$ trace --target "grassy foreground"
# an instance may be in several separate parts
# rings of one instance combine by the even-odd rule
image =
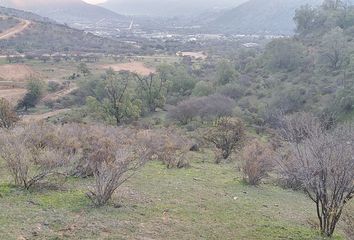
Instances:
[[[160,162],[151,162],[119,190],[114,197],[110,205],[102,208],[94,208],[84,194],[93,179],[77,179],[73,178],[60,185],[59,189],[47,188],[37,189],[29,192],[9,186],[9,178],[2,162],[0,173],[1,180],[0,191],[0,239],[138,239],[142,240],[157,239],[251,239],[321,239],[312,224],[317,222],[313,204],[301,193],[282,189],[272,185],[263,185],[257,188],[244,185],[233,164],[214,165],[205,153],[191,154],[192,166],[188,169],[167,170]],[[345,239],[341,225],[334,239]]]

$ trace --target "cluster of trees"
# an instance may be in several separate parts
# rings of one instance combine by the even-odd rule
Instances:
[[[292,37],[285,37],[273,40],[266,45],[264,49],[258,48],[250,49],[232,46],[237,50],[228,49],[229,53],[223,52],[222,58],[210,56],[204,63],[197,67],[193,66],[187,71],[197,80],[192,92],[192,96],[199,97],[208,96],[217,93],[232,98],[240,109],[236,109],[244,119],[258,125],[268,124],[268,112],[280,111],[289,114],[299,111],[310,111],[320,115],[330,112],[343,119],[352,116],[354,102],[353,101],[353,58],[354,49],[353,40],[354,6],[346,4],[346,1],[338,1],[330,0],[318,7],[304,6],[297,10],[294,19],[296,23],[296,35]],[[188,100],[190,95],[180,100]]]
[[[98,81],[95,76],[91,76],[79,83],[80,87],[81,97],[85,98],[87,107],[99,118],[106,120],[108,122],[113,122],[117,125],[120,125],[125,122],[128,122],[148,113],[155,112],[157,108],[163,108],[166,101],[167,89],[167,81],[162,74],[151,74],[148,76],[141,76],[124,71],[116,73],[110,68]]]
[[[115,72],[111,69],[107,70],[105,74],[99,77],[92,74],[85,64],[81,64],[79,69],[81,74],[87,76],[79,82],[80,89],[78,95],[82,99],[77,102],[85,102],[90,111],[96,117],[118,125],[129,122],[138,118],[154,112],[158,109],[165,109],[166,104],[176,105],[168,108],[168,118],[181,124],[185,125],[192,121],[209,122],[221,117],[234,115],[235,101],[243,93],[238,91],[239,89],[236,80],[238,75],[236,70],[232,69],[231,64],[222,62],[218,66],[217,80],[213,82],[208,82],[203,80],[197,81],[193,71],[189,72],[183,65],[163,65],[159,67],[157,73],[144,76],[124,71],[119,72]]]

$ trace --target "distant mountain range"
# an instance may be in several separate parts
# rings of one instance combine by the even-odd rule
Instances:
[[[207,27],[219,32],[246,34],[268,33],[277,34],[292,34],[295,28],[295,24],[293,18],[296,10],[303,5],[308,4],[316,6],[320,5],[324,0],[250,0],[235,8],[222,13],[210,22],[209,21]]]
[[[130,15],[143,15],[157,17],[167,17],[186,16],[197,15],[209,10],[232,8],[237,6],[242,3],[246,2],[247,0],[182,0],[107,0],[106,2],[100,5],[106,8],[117,12],[118,13]]]
[[[30,11],[34,13],[38,14],[44,17],[48,17],[60,23],[66,23],[70,25],[80,23],[93,23],[101,21],[105,19],[110,19],[110,21],[126,21],[127,18],[117,13],[96,5],[92,5],[85,2],[81,0],[0,0],[0,5],[6,7],[14,8],[22,10]]]
[[[97,36],[88,32],[69,27],[63,24],[57,23],[50,19],[39,16],[33,13],[10,8],[0,7],[0,15],[5,15],[19,18],[30,21],[30,25],[25,29],[15,36],[8,39],[0,39],[0,55],[24,53],[49,54],[58,52],[70,54],[73,53],[112,53],[110,54],[119,53],[134,53],[135,48],[129,44],[113,39],[105,38]]]
[[[60,23],[66,23],[71,26],[83,29],[89,25],[111,26],[113,28],[119,28],[119,24],[129,26],[131,18],[120,14],[143,16],[147,16],[149,18],[137,18],[136,22],[142,26],[149,27],[150,21],[161,23],[161,26],[172,24],[178,24],[174,17],[179,17],[178,19],[184,19],[183,24],[197,25],[204,26],[200,31],[219,33],[258,34],[292,34],[294,30],[295,26],[293,19],[296,9],[303,5],[308,4],[316,6],[321,4],[324,0],[214,0],[109,0],[99,5],[92,5],[80,0],[0,0],[0,5],[13,8],[30,11],[42,16],[50,18]],[[170,17],[169,22],[159,19],[159,17]]]

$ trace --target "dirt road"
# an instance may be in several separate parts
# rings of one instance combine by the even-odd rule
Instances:
[[[23,122],[28,123],[40,121],[45,120],[51,117],[58,115],[62,113],[68,112],[72,109],[61,109],[59,110],[53,111],[41,114],[38,114],[24,115],[22,119]]]
[[[74,85],[75,86],[69,87],[71,88],[66,88],[60,91],[50,94],[49,94],[42,99],[42,101],[54,101],[64,96],[68,95],[74,91],[78,89],[78,87]]]
[[[31,23],[30,21],[26,20],[21,20],[21,22],[17,25],[16,26],[9,29],[1,33],[0,34],[0,40],[3,40],[8,39],[20,33],[26,29]]]

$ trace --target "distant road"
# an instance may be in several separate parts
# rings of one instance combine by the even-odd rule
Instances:
[[[69,112],[72,109],[59,109],[61,110],[52,111],[47,113],[39,114],[24,115],[22,118],[22,121],[26,123],[36,122],[48,119],[48,118],[53,117],[60,114]]]
[[[16,26],[9,29],[1,33],[0,34],[0,40],[8,39],[12,37],[25,30],[31,23],[30,21],[26,20],[22,20],[20,19],[21,22],[17,25]]]

